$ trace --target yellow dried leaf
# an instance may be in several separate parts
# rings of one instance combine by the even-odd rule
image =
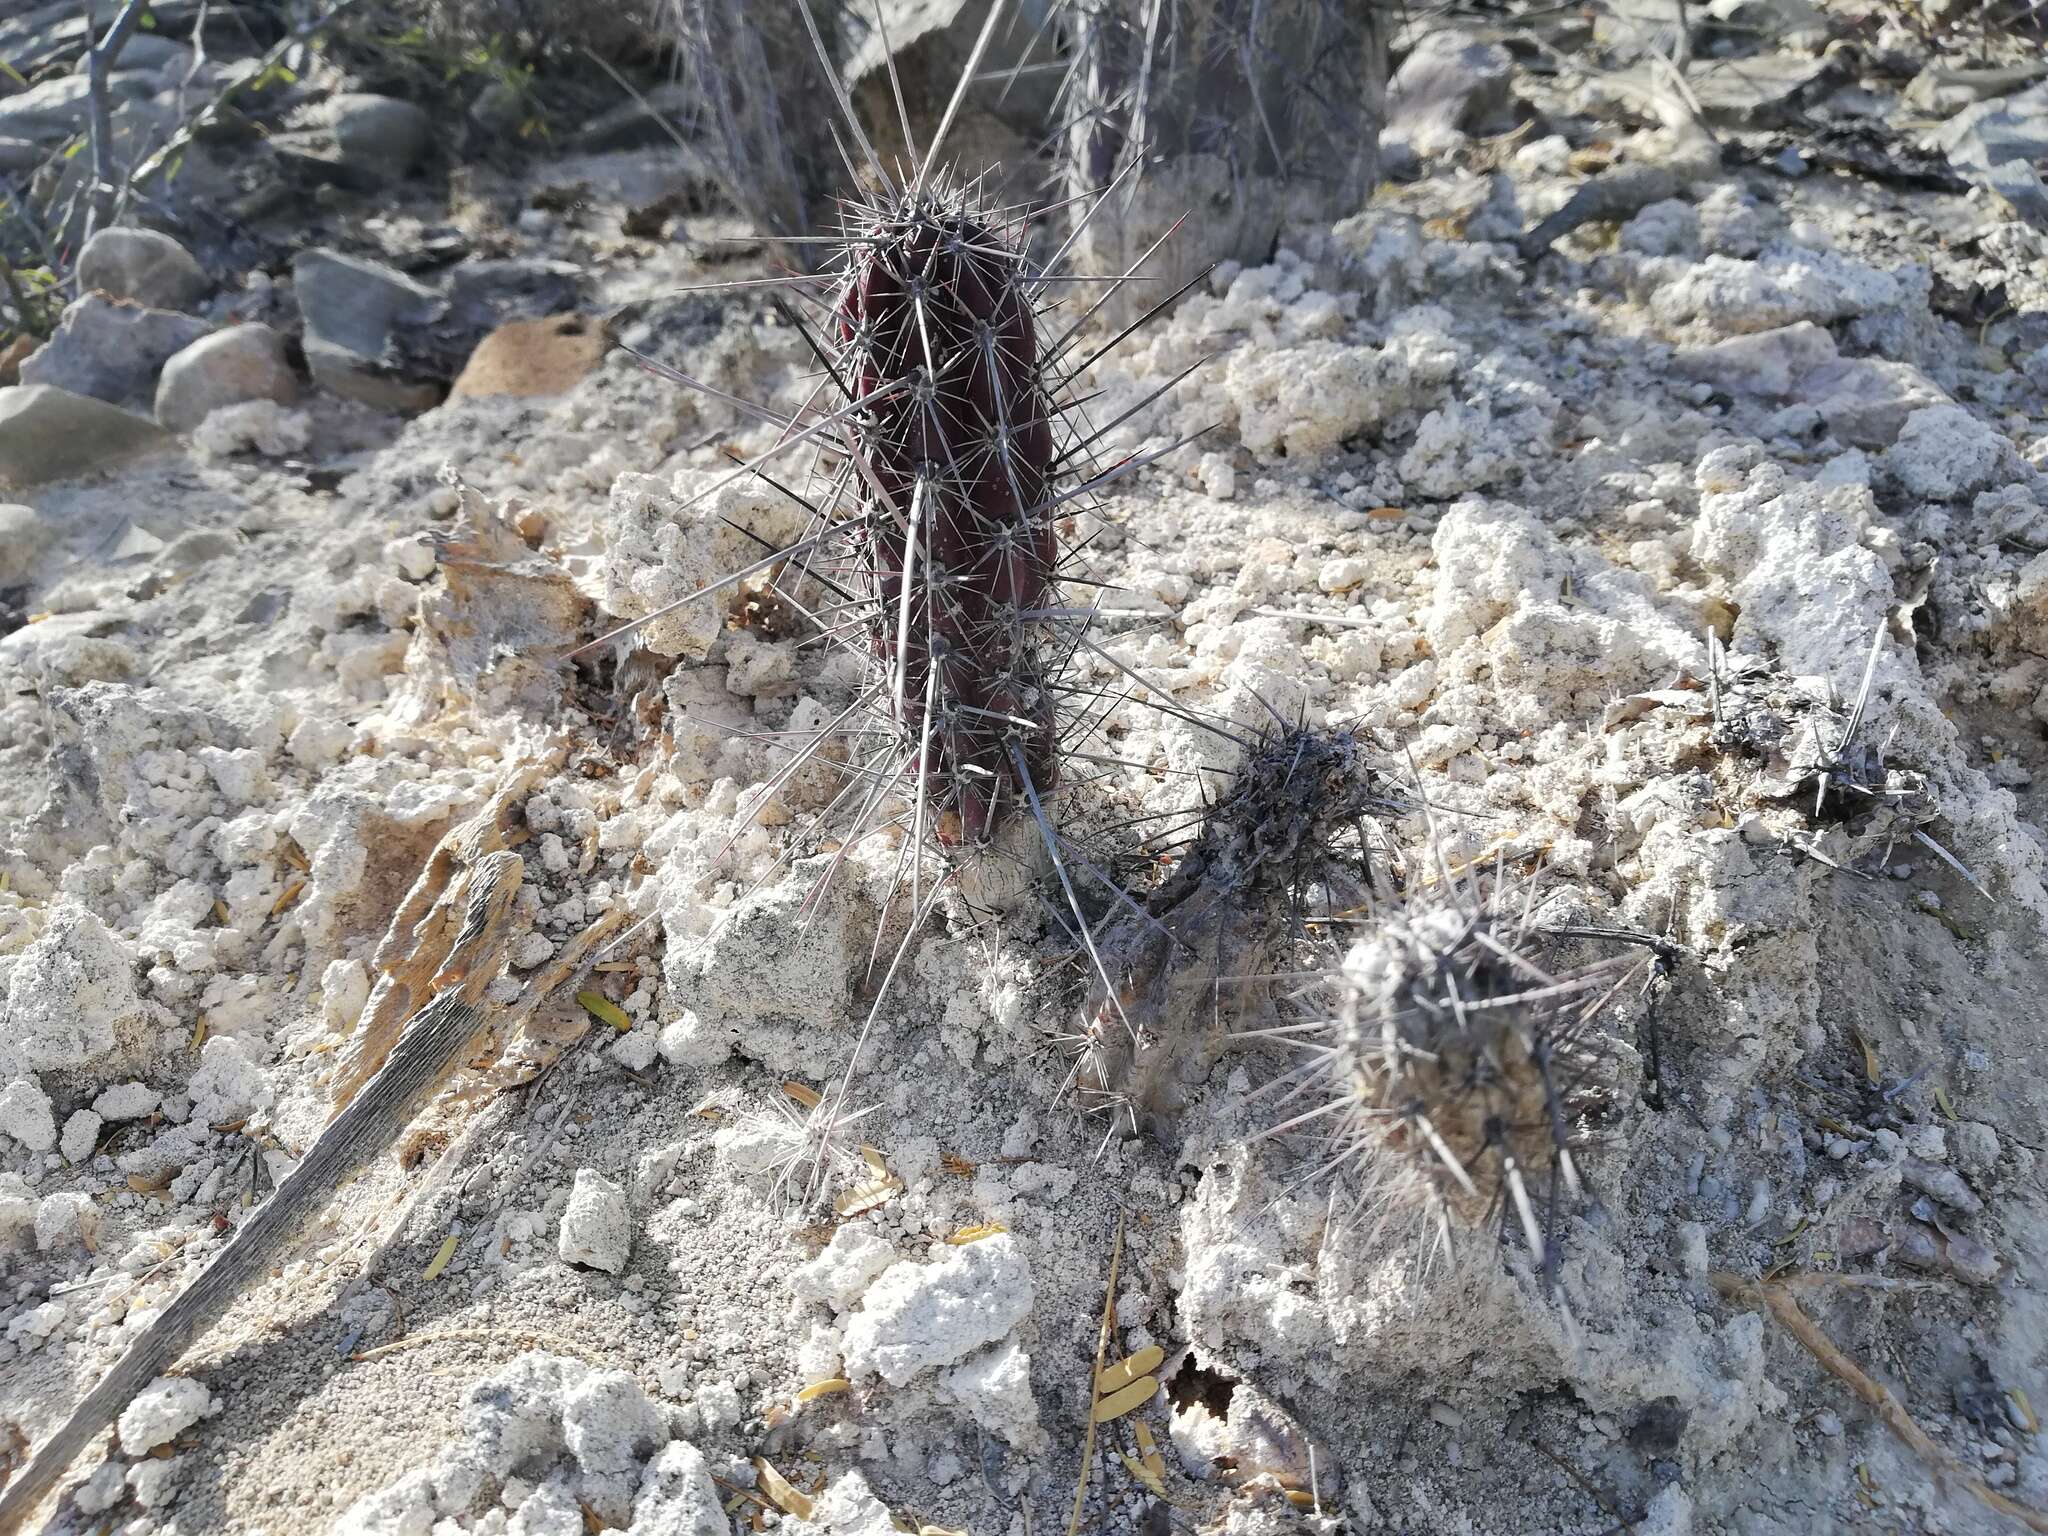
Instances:
[[[1142,1376],[1150,1375],[1164,1359],[1163,1347],[1155,1344],[1145,1347],[1125,1359],[1104,1368],[1096,1378],[1096,1395],[1100,1397],[1117,1391]]]
[[[1876,1086],[1881,1080],[1881,1070],[1878,1055],[1873,1045],[1859,1032],[1852,1032],[1853,1036],[1863,1053],[1866,1076],[1869,1083]]]
[[[1134,1427],[1141,1454],[1139,1460],[1157,1477],[1163,1478],[1165,1460],[1148,1425],[1141,1420],[1136,1422]]]
[[[2037,1433],[2040,1427],[2039,1420],[2031,1406],[2026,1393],[2022,1388],[2016,1386],[2008,1390],[2008,1395],[2018,1409],[2025,1424],[2027,1433],[2031,1435]]]
[[[1136,1410],[1148,1402],[1157,1393],[1159,1383],[1155,1377],[1144,1376],[1115,1392],[1097,1399],[1094,1405],[1093,1418],[1096,1423],[1102,1423]]]
[[[436,1279],[446,1270],[456,1251],[458,1244],[458,1236],[451,1232],[444,1239],[433,1258],[426,1267],[422,1275],[423,1282],[430,1282]]]
[[[270,909],[270,916],[277,916],[296,901],[305,888],[306,882],[301,879],[288,884]]]
[[[856,1216],[878,1207],[902,1191],[904,1186],[901,1180],[892,1175],[860,1185],[841,1194],[834,1201],[835,1211],[842,1217]]]
[[[1956,1121],[1958,1117],[1950,1102],[1944,1089],[1937,1084],[1932,1091],[1933,1098],[1942,1114],[1952,1122]]]
[[[999,1223],[984,1223],[963,1228],[946,1237],[944,1241],[949,1245],[961,1246],[1005,1233],[1007,1229]]]
[[[207,1038],[209,1027],[207,1015],[202,1013],[196,1018],[189,1048],[195,1050],[199,1049]]]
[[[217,898],[214,904],[214,914],[219,924],[224,927],[231,925],[231,912],[224,901]]]
[[[1127,1453],[1119,1452],[1119,1457],[1133,1477],[1137,1481],[1157,1497],[1165,1498],[1165,1491],[1162,1479],[1153,1469]]]
[[[621,1032],[629,1031],[633,1025],[630,1017],[615,1003],[595,991],[581,991],[576,994],[576,1001],[592,1016]]]
[[[844,1378],[836,1377],[815,1382],[802,1388],[797,1395],[797,1402],[805,1403],[827,1396],[850,1390],[850,1382]]]
[[[864,1144],[859,1148],[864,1161],[877,1178],[886,1178],[891,1176],[883,1155],[878,1149],[870,1145]]]
[[[788,1097],[807,1108],[817,1108],[822,1101],[822,1095],[801,1082],[791,1080],[782,1084],[783,1090]]]
[[[801,1519],[808,1520],[813,1512],[813,1501],[794,1487],[765,1458],[755,1457],[752,1464],[756,1470],[761,1489],[778,1508]]]
[[[1307,1490],[1289,1489],[1285,1491],[1286,1500],[1295,1508],[1312,1508],[1316,1505],[1313,1494]]]

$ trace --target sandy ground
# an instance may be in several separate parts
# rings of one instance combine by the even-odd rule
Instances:
[[[499,1005],[608,912],[621,915],[592,977],[623,1030],[558,991],[539,1003],[498,1080],[468,1073],[188,1355],[50,1518],[50,1530],[405,1533],[911,1529],[1025,1533],[1067,1528],[1117,1234],[1113,1361],[1160,1346],[1160,1394],[1101,1428],[1082,1528],[1459,1532],[1976,1531],[2006,1528],[1966,1484],[2045,1509],[2041,997],[2048,970],[2048,337],[2014,328],[2048,304],[2048,240],[1977,196],[1736,168],[1525,266],[1511,241],[1581,183],[1591,142],[1654,143],[1546,82],[1522,83],[1549,123],[1512,140],[1449,143],[1357,217],[1291,237],[1269,266],[1227,269],[1094,370],[1104,421],[1201,356],[1210,360],[1118,431],[1120,453],[1214,430],[1113,491],[1071,531],[1109,591],[1094,641],[1179,709],[1255,726],[1264,707],[1355,728],[1434,806],[1447,859],[1543,874],[1572,920],[1669,934],[1670,978],[1610,1011],[1612,1092],[1548,1295],[1519,1235],[1469,1230],[1424,1270],[1421,1224],[1337,1222],[1306,1143],[1261,1140],[1280,1057],[1178,1019],[1194,1071],[1184,1113],[1129,1141],[1064,1097],[1058,1050],[1086,980],[1043,877],[991,913],[943,903],[874,1007],[903,920],[892,845],[857,849],[803,917],[825,859],[783,857],[831,785],[820,768],[747,829],[738,806],[776,771],[782,739],[844,709],[852,679],[818,647],[711,616],[622,664],[562,665],[561,647],[751,554],[720,515],[773,534],[790,509],[754,488],[690,500],[766,431],[611,356],[560,394],[456,399],[406,419],[317,390],[89,478],[34,487],[0,647],[0,1415],[36,1443],[320,1133],[394,912],[439,840],[515,772],[522,872]],[[585,311],[650,299],[632,340],[721,390],[794,407],[811,366],[795,333],[756,297],[661,296],[761,266],[714,206],[670,242],[620,236],[626,209],[698,184],[658,149],[542,161],[458,211],[464,234],[577,267]],[[1854,698],[1881,630],[1864,731],[1925,812],[1894,830],[1816,821],[1710,719],[1707,635],[1754,664],[1759,710]],[[1104,693],[1103,765],[1067,776],[1053,814],[1130,868],[1146,818],[1197,809],[1235,762],[1222,736],[1127,694],[1124,672],[1091,658],[1077,680]],[[890,1179],[846,1215],[777,1198],[789,1084],[827,1089],[874,1009],[850,1097]],[[1944,1479],[1782,1326],[1713,1284],[1767,1273],[1967,1471]],[[354,235],[396,256],[447,215],[419,190]],[[2004,325],[1950,319],[1930,297],[2004,284]],[[1419,813],[1389,829],[1413,853],[1429,836]]]

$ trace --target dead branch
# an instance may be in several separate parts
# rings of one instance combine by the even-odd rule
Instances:
[[[117,60],[148,9],[148,0],[128,0],[104,36],[92,44],[86,54],[90,134],[94,184],[87,208],[86,237],[110,220],[115,204],[116,182],[109,80]],[[90,30],[91,17],[88,9],[87,24]]]
[[[2048,1533],[2048,1517],[2016,1503],[1995,1490],[1923,1430],[1892,1391],[1869,1375],[1837,1346],[1801,1308],[1788,1289],[1777,1282],[1759,1281],[1727,1272],[1715,1272],[1709,1277],[1718,1292],[1730,1301],[1764,1308],[1831,1374],[1850,1388],[1900,1440],[1919,1456],[1939,1482],[1956,1482],[1985,1506],[2040,1533]]]

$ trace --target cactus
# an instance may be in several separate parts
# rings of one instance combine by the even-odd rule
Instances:
[[[1608,1005],[1649,960],[1624,954],[1569,966],[1542,952],[1567,934],[1638,942],[1663,955],[1660,941],[1627,932],[1546,926],[1535,914],[1535,880],[1518,889],[1498,875],[1485,884],[1455,881],[1439,862],[1439,884],[1369,923],[1327,982],[1327,1007],[1319,1016],[1247,1033],[1298,1053],[1296,1066],[1257,1092],[1294,1108],[1265,1135],[1316,1132],[1304,1183],[1331,1181],[1342,1189],[1338,1209],[1367,1223],[1369,1240],[1398,1221],[1419,1220],[1424,1266],[1448,1252],[1454,1229],[1479,1229],[1496,1219],[1521,1235],[1549,1283],[1557,1263],[1556,1223],[1565,1201],[1584,1194],[1576,1153],[1612,1104],[1617,1042],[1608,1025]]]

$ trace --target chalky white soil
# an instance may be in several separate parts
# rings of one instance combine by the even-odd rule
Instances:
[[[842,1069],[876,994],[875,934],[896,851],[857,852],[803,921],[823,861],[779,862],[830,780],[807,774],[735,836],[739,800],[776,771],[777,735],[845,708],[844,664],[698,609],[618,669],[560,666],[561,645],[756,556],[721,515],[775,538],[792,512],[751,489],[681,504],[764,432],[613,359],[558,399],[457,401],[405,422],[317,395],[95,481],[39,488],[5,556],[26,622],[0,638],[0,1415],[37,1442],[321,1131],[328,1073],[369,992],[371,954],[433,845],[512,769],[539,759],[505,1001],[576,933],[621,906],[634,921],[592,980],[632,1025],[623,1033],[557,994],[534,1022],[565,1048],[530,1086],[436,1107],[400,1163],[383,1157],[80,1466],[52,1530],[408,1533],[720,1532],[763,1457],[816,1502],[804,1531],[1066,1528],[1113,1245],[1124,1227],[1110,1357],[1163,1345],[1169,1392],[1102,1431],[1084,1528],[1469,1532],[1988,1531],[1998,1518],[1930,1469],[1775,1323],[1716,1294],[1709,1273],[1788,1268],[1878,1281],[1801,1288],[1801,1305],[1987,1486],[2048,1509],[2048,1463],[2028,1425],[2048,1404],[2041,1141],[2048,848],[2048,355],[2023,371],[1927,306],[1931,274],[2004,280],[2016,307],[2048,304],[2048,248],[1976,203],[1834,179],[1745,179],[1577,237],[1528,270],[1505,241],[1569,194],[1565,144],[1549,139],[1482,173],[1452,161],[1255,270],[1227,269],[1097,369],[1101,420],[1201,355],[1216,355],[1124,433],[1131,450],[1216,424],[1078,527],[1108,593],[1098,642],[1175,703],[1254,724],[1263,706],[1364,727],[1440,806],[1447,854],[1542,861],[1582,919],[1668,933],[1683,952],[1658,1006],[1659,1109],[1634,988],[1614,1013],[1622,1090],[1547,1299],[1520,1243],[1476,1232],[1424,1279],[1407,1225],[1373,1245],[1295,1182],[1313,1149],[1255,1140],[1277,1057],[1225,1051],[1165,1134],[1121,1143],[1058,1095],[1064,1065],[1044,1045],[1073,1009],[1082,972],[1037,893],[975,927],[957,907],[913,939],[850,1088],[899,1192],[849,1219],[779,1207],[761,1115]],[[1914,842],[1855,841],[1754,787],[1758,766],[1716,749],[1704,716],[1705,637],[1851,696],[1882,628],[1866,738],[1928,783],[1935,836],[1984,891]],[[1054,812],[1077,829],[1198,805],[1220,740],[1131,698],[1107,717],[1115,767],[1071,775]],[[796,405],[808,360],[766,305],[699,297],[656,304],[637,341],[723,390]],[[529,246],[586,263],[606,304],[750,268],[526,222]],[[1169,1514],[1122,1461],[1142,1421],[1165,1451]],[[1971,267],[1933,236],[1983,225]]]

